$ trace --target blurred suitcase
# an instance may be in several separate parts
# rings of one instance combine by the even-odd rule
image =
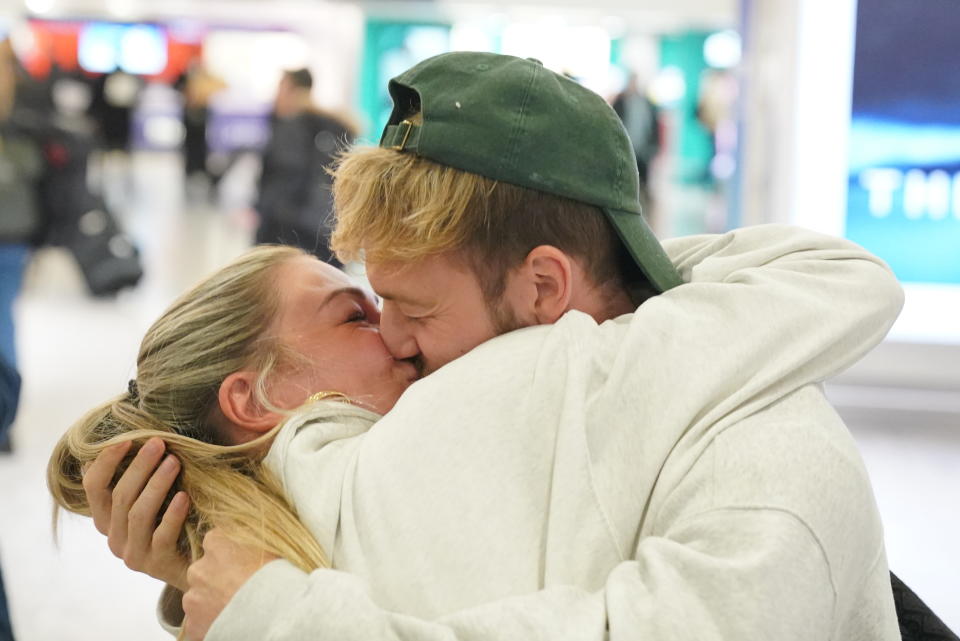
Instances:
[[[100,198],[91,193],[87,185],[87,160],[92,147],[92,140],[79,133],[62,129],[52,130],[44,145],[44,154],[47,165],[41,184],[41,200],[48,223],[47,243],[66,247],[76,259],[90,292],[97,296],[107,296],[137,284],[144,275],[139,251]]]
[[[115,219],[104,209],[92,209],[80,215],[73,234],[65,239],[64,245],[74,256],[80,268],[86,283],[91,293],[96,296],[106,296],[114,294],[123,288],[135,286],[143,276],[139,252],[133,243],[120,229]]]

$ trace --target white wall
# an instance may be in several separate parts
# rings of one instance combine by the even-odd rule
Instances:
[[[748,27],[745,40],[743,110],[742,224],[777,222],[799,224],[833,234],[842,235],[846,197],[847,145],[849,124],[856,0],[743,0]]]

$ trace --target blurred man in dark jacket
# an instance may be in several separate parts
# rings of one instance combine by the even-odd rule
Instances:
[[[348,125],[338,118],[317,108],[311,101],[312,77],[307,68],[285,72],[279,84],[272,119],[271,137],[263,153],[258,197],[255,208],[260,220],[256,238],[257,243],[278,243],[297,246],[313,253],[322,260],[340,266],[328,247],[332,210],[331,179],[325,170],[334,160],[337,152],[350,143],[353,133]]]

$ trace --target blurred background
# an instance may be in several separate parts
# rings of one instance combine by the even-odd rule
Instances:
[[[0,560],[15,637],[23,641],[165,639],[152,614],[160,584],[127,571],[86,518],[64,517],[55,541],[43,472],[54,442],[86,409],[126,389],[145,328],[178,293],[255,242],[277,235],[322,254],[323,234],[272,219],[286,179],[322,183],[322,172],[300,176],[299,168],[335,151],[333,141],[375,142],[390,111],[386,80],[425,57],[451,50],[484,50],[536,58],[607,97],[623,120],[637,151],[648,219],[660,237],[712,232],[767,222],[791,223],[850,238],[888,261],[907,289],[906,308],[886,342],[826,387],[861,446],[884,520],[890,565],[953,629],[960,630],[956,580],[960,573],[960,118],[960,3],[951,1],[851,0],[521,0],[517,2],[369,0],[1,0],[0,22],[0,354],[22,377],[19,411],[11,431],[0,433]],[[291,206],[325,219],[329,206],[322,189]],[[299,138],[312,143],[290,155]]]

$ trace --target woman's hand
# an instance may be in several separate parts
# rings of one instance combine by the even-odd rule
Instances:
[[[96,528],[107,537],[110,550],[130,568],[161,580],[183,591],[187,590],[186,573],[188,562],[177,551],[177,541],[189,511],[189,499],[185,492],[178,492],[164,513],[160,524],[156,525],[163,502],[173,485],[180,470],[180,462],[172,454],[164,457],[165,445],[160,438],[152,438],[142,447],[112,490],[111,482],[119,465],[131,446],[129,442],[106,448],[84,472],[83,484]]]

